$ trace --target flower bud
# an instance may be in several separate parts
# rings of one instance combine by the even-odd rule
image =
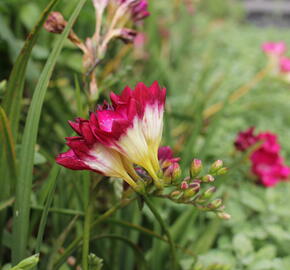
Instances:
[[[204,199],[208,199],[209,198],[215,193],[216,189],[216,187],[212,187],[208,188],[202,195],[203,200]]]
[[[98,270],[102,269],[103,265],[103,259],[100,258],[95,255],[96,254],[90,253],[88,256],[88,261],[89,269],[94,270]]]
[[[62,14],[59,12],[51,12],[48,17],[44,25],[44,28],[49,32],[58,34],[62,33],[67,23],[64,18]]]
[[[224,167],[222,168],[220,168],[216,173],[216,175],[222,175],[227,173],[228,172],[228,168]]]
[[[184,193],[183,197],[188,198],[192,197],[199,192],[200,188],[200,184],[198,183],[192,183],[194,184],[190,184],[188,189],[185,190]]]
[[[118,30],[119,34],[118,32],[118,38],[122,40],[125,44],[132,43],[133,43],[134,40],[137,35],[137,31],[127,28],[123,28]]]
[[[216,209],[220,207],[221,205],[222,207],[222,200],[220,199],[216,199],[214,200],[210,203],[208,204],[208,208],[212,209]]]
[[[170,193],[170,197],[173,199],[179,199],[181,197],[182,193],[182,192],[178,190],[175,190]]]
[[[181,171],[180,167],[178,163],[172,163],[164,172],[164,178],[165,182],[169,184],[169,183],[174,182],[179,179],[181,175]]]
[[[180,186],[181,189],[184,190],[188,189],[189,186],[187,182],[186,181],[182,181],[181,185]]]
[[[197,159],[193,159],[192,164],[191,162],[190,175],[193,179],[195,177],[201,172],[202,168],[202,161]]]
[[[229,220],[231,217],[231,215],[225,212],[217,212],[217,216],[222,219],[227,220]]]
[[[201,178],[202,182],[207,182],[205,183],[212,182],[215,180],[213,176],[209,174]]]
[[[218,160],[214,162],[211,166],[209,172],[211,173],[215,173],[220,169],[223,167],[223,162],[222,160]]]

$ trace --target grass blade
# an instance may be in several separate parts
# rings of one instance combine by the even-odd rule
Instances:
[[[26,70],[32,49],[37,41],[38,35],[48,15],[52,9],[59,0],[52,0],[41,15],[39,20],[27,38],[23,47],[18,57],[17,58],[10,75],[5,95],[3,99],[3,106],[11,123],[11,128],[14,138],[17,138],[18,126],[20,115],[22,97],[26,72]]]
[[[32,181],[32,177],[34,154],[34,149],[36,142],[40,116],[45,95],[52,72],[65,41],[73,24],[81,10],[86,0],[80,0],[77,5],[72,15],[71,15],[66,27],[61,35],[47,61],[36,87],[29,110],[25,126],[21,150],[19,174],[17,185],[13,224],[13,235],[12,260],[13,264],[15,264],[25,257],[25,252],[27,244],[27,240],[29,225],[30,200]]]
[[[34,253],[39,253],[40,251],[40,249],[43,238],[45,227],[46,224],[49,211],[49,207],[50,207],[52,202],[55,189],[56,185],[56,181],[58,177],[60,170],[58,170],[57,173],[57,175],[53,175],[56,177],[52,177],[50,187],[49,185],[49,190],[45,205],[43,210],[39,227],[37,237],[36,248],[36,252]]]
[[[15,146],[13,137],[9,121],[5,112],[3,108],[0,105],[0,134],[2,134],[1,139],[3,143],[1,148],[3,148],[1,152],[5,153],[6,155],[2,158],[6,160],[7,160],[7,164],[10,170],[12,175],[15,176],[16,172],[16,159]]]

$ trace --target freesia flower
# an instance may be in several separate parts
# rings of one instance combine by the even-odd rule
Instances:
[[[66,138],[67,144],[70,148],[67,152],[59,154],[56,159],[57,163],[67,168],[74,170],[90,170],[102,174],[106,176],[122,178],[135,189],[137,185],[129,175],[125,167],[131,165],[125,163],[121,156],[118,152],[103,145],[100,142],[94,135],[88,121],[77,117],[76,122],[69,121],[72,128],[77,132],[79,136],[71,137]]]
[[[112,105],[105,105],[99,108],[96,112],[91,114],[90,121],[93,127],[93,132],[103,144],[117,151],[127,158],[131,162],[140,166],[147,170],[152,178],[158,181],[157,173],[160,169],[158,158],[158,149],[161,141],[163,126],[163,117],[166,89],[161,88],[156,81],[150,87],[146,87],[143,83],[138,83],[133,91],[128,86],[124,89],[120,96],[111,92],[111,97]]]
[[[284,164],[284,161],[280,154],[281,147],[280,146],[276,135],[268,132],[261,133],[257,135],[254,135],[254,129],[253,127],[243,132],[239,133],[235,143],[236,148],[241,151],[245,151],[254,144],[258,142],[262,142],[262,144],[255,150],[251,153],[250,158],[252,165],[252,172],[257,176],[259,180],[264,186],[269,187],[273,186],[282,180],[287,179],[290,174],[290,168]]]
[[[244,151],[246,150],[257,142],[258,139],[256,135],[254,135],[254,127],[252,127],[247,130],[239,133],[234,143],[236,148],[240,151]]]
[[[262,49],[267,55],[272,56],[278,56],[278,57],[282,55],[286,52],[287,48],[285,42],[266,42],[262,44]]]
[[[91,170],[105,175],[123,178],[127,183],[136,188],[136,184],[131,177],[138,177],[133,167],[133,163],[145,169],[158,185],[159,181],[157,174],[161,171],[158,159],[158,149],[162,138],[164,103],[165,105],[166,88],[161,88],[156,81],[150,87],[146,87],[143,83],[138,83],[133,91],[127,86],[119,96],[111,92],[111,105],[106,102],[98,107],[96,111],[91,113],[89,121],[77,117],[76,122],[69,122],[72,128],[77,132],[79,136],[67,138],[67,143],[71,150],[57,157],[57,162],[65,167],[78,170],[83,169]]]
[[[280,60],[280,70],[282,73],[286,73],[290,72],[290,58],[284,57],[283,56]]]

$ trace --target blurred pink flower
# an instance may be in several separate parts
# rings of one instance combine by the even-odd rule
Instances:
[[[280,70],[282,73],[286,73],[290,72],[290,58],[284,57],[283,56],[280,60],[279,64],[280,66]]]
[[[240,151],[244,151],[246,150],[257,142],[258,140],[257,136],[253,134],[254,130],[254,127],[252,127],[244,131],[239,133],[234,143],[236,148]]]
[[[257,135],[254,135],[254,128],[252,127],[244,132],[240,132],[235,142],[235,145],[238,150],[243,151],[247,150],[249,147],[258,142],[262,142],[258,149],[254,150],[250,157],[252,164],[252,172],[257,176],[259,180],[264,186],[269,187],[276,185],[279,182],[288,178],[290,174],[290,168],[284,164],[284,160],[280,155],[281,148],[276,135],[272,133],[268,132],[261,133]]]
[[[262,184],[267,187],[270,187],[275,185],[282,180],[286,180],[290,173],[290,168],[284,165],[284,161],[279,155],[279,153],[268,152],[263,149],[259,149],[253,153],[250,158],[252,162],[252,171],[259,179]]]
[[[266,42],[262,44],[262,50],[268,55],[279,56],[283,55],[286,51],[287,50],[285,42],[281,42],[283,41],[279,42]]]

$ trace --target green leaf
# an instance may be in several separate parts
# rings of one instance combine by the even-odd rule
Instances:
[[[17,138],[18,125],[20,116],[21,104],[25,78],[28,61],[30,57],[32,49],[36,42],[40,31],[44,22],[54,6],[59,0],[52,0],[41,15],[39,20],[31,32],[28,36],[22,49],[20,53],[17,58],[12,70],[9,78],[5,96],[3,100],[3,106],[6,112],[11,123],[11,127],[14,138]]]
[[[234,237],[233,241],[233,245],[234,249],[237,253],[239,256],[243,257],[247,255],[252,253],[254,250],[253,245],[251,241],[246,235],[242,234],[238,234]]]
[[[77,5],[68,22],[66,27],[56,43],[54,48],[47,61],[36,87],[29,110],[25,126],[22,142],[20,161],[19,176],[17,184],[15,210],[14,208],[13,237],[12,260],[14,265],[24,257],[27,245],[27,241],[29,225],[30,201],[34,155],[34,149],[36,142],[40,117],[45,95],[52,72],[62,48],[72,26],[86,1],[87,0],[80,0]]]
[[[39,261],[39,254],[34,254],[36,255],[33,255],[25,259],[24,259],[20,262],[14,267],[10,270],[29,270],[36,266]]]
[[[16,159],[15,146],[13,137],[9,121],[5,112],[3,108],[0,105],[0,134],[1,142],[3,142],[0,146],[1,151],[0,152],[0,153],[4,152],[5,154],[6,155],[2,158],[8,161],[7,163],[12,175],[16,176]]]

